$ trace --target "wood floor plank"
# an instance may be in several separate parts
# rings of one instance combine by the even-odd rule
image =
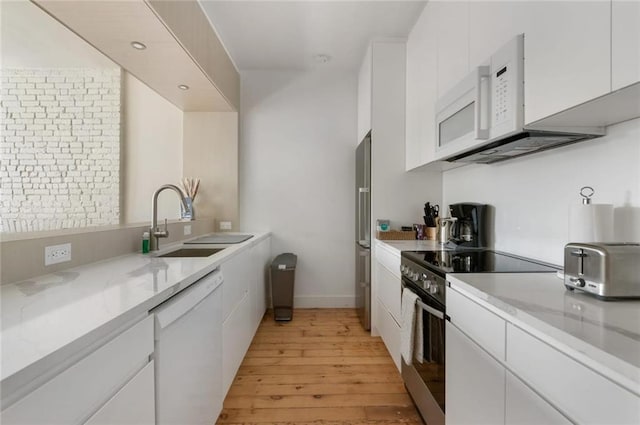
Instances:
[[[254,385],[287,384],[361,384],[384,383],[402,383],[401,379],[396,371],[385,373],[350,374],[338,375],[334,374],[330,375],[305,374],[287,375],[237,375],[233,385],[244,383]]]
[[[382,383],[368,383],[364,386],[362,382],[344,383],[312,383],[310,384],[298,382],[294,384],[266,384],[262,382],[258,386],[255,382],[251,383],[235,382],[228,393],[228,397],[252,395],[259,396],[270,395],[284,395],[347,394],[405,394],[406,390],[404,386],[401,382],[395,383],[388,382]]]
[[[387,407],[391,406],[396,407],[409,407],[413,405],[410,397],[406,394],[399,394],[351,394],[348,398],[341,394],[288,395],[254,396],[230,396],[225,399],[225,407],[232,409],[236,408],[249,409],[272,408],[272,409],[295,408],[317,408],[332,407],[336,408],[351,407],[378,407],[382,406]]]
[[[422,424],[421,420],[405,388],[401,378],[382,341],[362,329],[354,309],[295,309],[292,322],[275,322],[271,310],[265,315],[224,402],[224,408],[216,424],[273,425],[367,425]]]
[[[242,366],[254,366],[277,365],[285,366],[312,365],[387,365],[392,366],[393,362],[390,358],[382,356],[375,356],[371,357],[282,357],[278,358],[260,357],[256,358],[250,357],[244,359]]]

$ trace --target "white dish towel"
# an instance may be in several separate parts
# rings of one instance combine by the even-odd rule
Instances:
[[[414,352],[418,361],[422,362],[423,354],[422,345],[423,347],[422,334],[422,318],[421,309],[416,305],[416,301],[420,298],[415,293],[405,288],[402,293],[401,304],[401,351],[402,357],[407,365],[411,365]]]

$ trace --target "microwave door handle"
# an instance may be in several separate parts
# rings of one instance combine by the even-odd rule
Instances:
[[[475,123],[475,129],[476,139],[489,139],[491,106],[490,87],[490,82],[491,72],[489,66],[479,66],[477,69],[476,94]]]

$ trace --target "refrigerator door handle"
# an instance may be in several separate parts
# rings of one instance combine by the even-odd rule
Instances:
[[[359,241],[364,240],[362,233],[362,223],[361,221],[363,217],[362,216],[362,200],[363,194],[365,195],[369,192],[369,188],[365,187],[360,187],[358,190],[358,239]]]

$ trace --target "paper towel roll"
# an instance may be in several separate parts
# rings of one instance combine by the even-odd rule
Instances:
[[[569,242],[609,242],[613,241],[613,206],[610,204],[582,204],[578,205],[571,205],[569,215]]]

